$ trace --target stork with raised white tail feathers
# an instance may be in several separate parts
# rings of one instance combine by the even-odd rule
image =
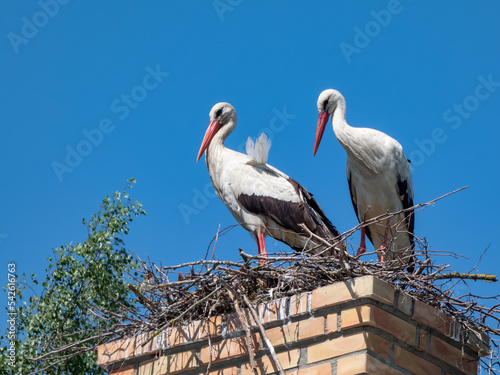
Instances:
[[[235,109],[228,103],[217,103],[210,112],[210,122],[198,154],[197,162],[205,151],[208,170],[216,193],[236,219],[257,241],[259,255],[267,254],[264,240],[265,234],[285,243],[295,250],[300,251],[304,250],[329,255],[339,254],[340,250],[344,251],[344,245],[342,241],[334,248],[328,248],[323,241],[332,241],[340,235],[310,193],[297,182],[272,166],[266,164],[270,145],[264,134],[254,143],[250,139],[247,143],[248,156],[224,147],[224,141],[236,126],[237,118]]]
[[[317,151],[330,114],[332,118],[333,130],[338,141],[345,149],[347,156],[347,177],[353,206],[357,217],[360,223],[386,213],[394,213],[413,206],[413,192],[410,165],[404,154],[402,147],[398,142],[386,134],[374,129],[366,128],[357,128],[349,126],[346,121],[346,102],[341,93],[332,89],[322,91],[316,104],[319,112],[314,148],[314,156]],[[407,269],[411,272],[414,267],[414,211],[407,211],[388,219],[385,224],[377,223],[362,227],[361,234],[361,242],[358,251],[358,255],[366,251],[365,232],[377,251],[382,262],[384,258],[395,259],[392,264],[408,264]]]

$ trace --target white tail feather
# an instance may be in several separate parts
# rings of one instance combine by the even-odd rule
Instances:
[[[249,157],[251,160],[255,160],[255,146],[253,141],[250,136],[248,139],[246,143],[246,152]]]
[[[246,145],[246,151],[251,163],[260,164],[266,164],[268,159],[269,152],[271,145],[271,141],[267,137],[265,133],[262,133],[260,137],[254,143],[250,137],[248,139]]]

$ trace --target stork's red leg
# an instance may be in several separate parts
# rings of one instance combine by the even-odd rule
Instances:
[[[264,235],[263,233],[259,233],[257,237],[258,249],[258,251],[259,255],[263,256],[267,256],[267,251],[266,251]],[[266,261],[262,259],[260,259],[259,262],[261,263],[265,263]]]
[[[356,256],[358,256],[362,254],[366,251],[365,234],[365,228],[364,225],[361,229],[361,238],[360,245],[357,252]]]
[[[380,249],[381,253],[381,257],[380,259],[382,263],[384,262],[386,249],[387,244],[387,240],[388,232],[390,225],[390,216],[387,220],[386,225],[383,242],[382,243]]]

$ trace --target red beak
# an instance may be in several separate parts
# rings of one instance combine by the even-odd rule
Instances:
[[[328,112],[323,112],[319,114],[317,125],[315,141],[314,148],[313,157],[316,153],[320,143],[327,123],[330,115]]]
[[[219,122],[217,121],[211,121],[207,129],[202,142],[196,161],[198,162],[201,157],[210,143],[212,139],[217,132],[220,128],[221,126]]]

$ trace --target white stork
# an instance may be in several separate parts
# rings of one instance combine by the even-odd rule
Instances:
[[[341,93],[332,89],[322,91],[318,99],[317,106],[319,113],[314,148],[314,156],[318,148],[329,117],[331,114],[333,130],[337,139],[344,148],[347,155],[347,176],[353,207],[360,223],[388,212],[396,212],[413,206],[413,193],[410,166],[403,152],[402,146],[394,139],[380,131],[368,128],[357,128],[349,126],[346,121],[346,102]],[[394,264],[409,263],[407,269],[411,272],[413,268],[414,239],[413,235],[414,227],[414,213],[409,211],[388,219],[385,225],[378,223],[363,227],[361,233],[361,242],[358,251],[358,255],[366,251],[365,232],[377,251],[382,262],[388,248],[387,258],[396,259]]]
[[[296,251],[304,250],[327,255],[338,254],[338,248],[327,250],[323,242],[314,236],[330,241],[339,236],[338,232],[328,219],[311,194],[297,182],[278,170],[266,163],[270,144],[265,136],[260,138],[255,145],[250,139],[247,143],[247,155],[225,148],[224,141],[234,129],[237,121],[236,111],[231,104],[222,102],[215,105],[210,112],[210,122],[197,157],[197,162],[205,151],[208,170],[217,195],[225,204],[237,221],[251,234],[258,244],[258,253],[263,256],[267,255],[264,237],[268,235],[287,244]]]

